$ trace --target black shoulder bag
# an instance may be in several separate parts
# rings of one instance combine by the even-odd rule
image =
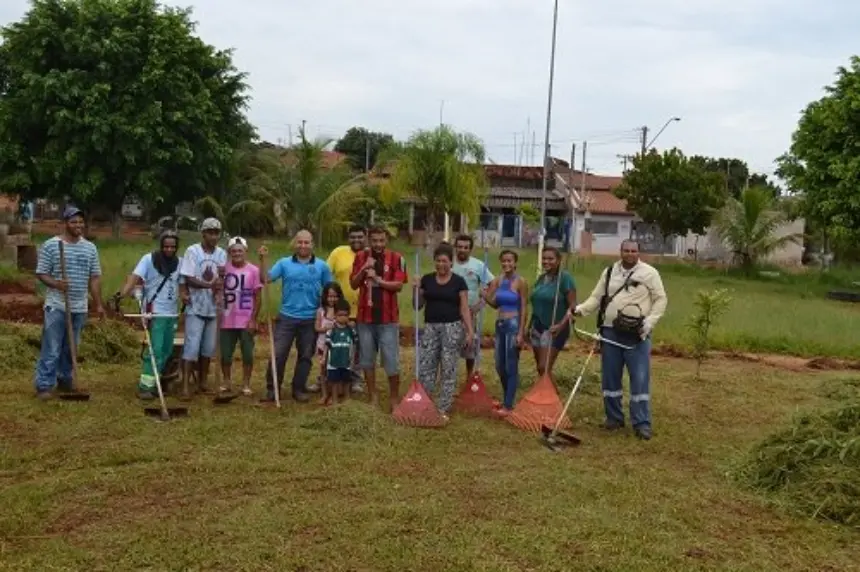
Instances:
[[[611,295],[609,293],[609,284],[611,277],[612,266],[608,266],[605,271],[605,283],[604,294],[601,299],[597,319],[597,325],[598,331],[603,325],[607,308],[614,298],[623,290],[631,286],[635,287],[639,285],[638,281],[632,280],[632,273],[627,277],[622,285]],[[641,308],[638,316],[631,316],[619,311],[613,321],[612,327],[620,333],[629,334],[635,334],[638,336],[644,321],[644,317],[641,312]]]

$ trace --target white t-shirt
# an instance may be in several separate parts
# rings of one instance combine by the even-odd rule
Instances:
[[[218,277],[218,267],[226,266],[227,255],[225,250],[217,246],[213,252],[207,253],[203,249],[199,243],[188,247],[183,255],[179,274],[210,282]],[[186,309],[186,313],[203,317],[215,317],[217,312],[212,290],[197,288],[188,283],[190,295],[190,303]]]
[[[154,315],[177,314],[178,288],[180,278],[181,258],[177,268],[167,279],[163,286],[164,276],[160,274],[154,266],[152,260],[152,253],[148,253],[141,258],[134,270],[133,274],[141,278],[144,282],[143,295],[144,310],[146,304],[152,303]]]

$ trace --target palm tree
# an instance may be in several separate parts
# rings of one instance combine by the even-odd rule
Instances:
[[[437,218],[448,212],[458,212],[474,219],[479,214],[481,199],[489,185],[483,168],[485,153],[483,145],[477,137],[468,133],[458,133],[449,127],[444,125],[432,130],[423,130],[416,133],[400,148],[395,156],[391,176],[383,183],[382,196],[388,201],[400,201],[407,197],[418,199],[427,209],[426,228],[429,243],[433,244]],[[384,162],[391,158],[383,156],[379,162]]]
[[[332,143],[327,140],[308,141],[301,130],[299,144],[288,151],[262,148],[237,153],[236,179],[232,191],[220,201],[212,197],[204,197],[197,202],[197,207],[205,216],[217,216],[226,222],[231,232],[292,234],[301,228],[311,230],[321,242],[339,240],[344,228],[352,223],[353,216],[369,198],[365,190],[366,175],[355,176],[345,163],[332,165],[326,164],[325,157],[326,147]]]
[[[283,167],[278,151],[263,147],[249,146],[237,150],[234,154],[232,172],[228,186],[229,190],[219,199],[209,195],[196,201],[195,208],[205,216],[214,216],[225,222],[232,233],[258,235],[282,232],[285,228],[285,221],[279,216],[276,206],[279,201],[279,181]]]
[[[366,190],[367,174],[355,175],[345,161],[330,166],[325,163],[325,152],[332,140],[322,139],[311,142],[306,139],[305,134],[301,129],[299,145],[293,148],[286,158],[287,166],[283,183],[283,207],[287,213],[289,233],[303,228],[310,229],[323,242],[335,241],[341,238],[345,228],[355,221],[354,215],[361,211],[361,207],[371,199]]]
[[[745,272],[751,272],[762,259],[778,249],[790,243],[802,243],[803,233],[778,234],[779,229],[790,220],[785,211],[776,204],[771,192],[761,187],[751,187],[744,190],[739,199],[729,198],[725,206],[716,215],[714,225],[719,237],[731,248],[736,260]]]

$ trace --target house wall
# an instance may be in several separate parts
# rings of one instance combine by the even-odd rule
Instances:
[[[677,254],[682,257],[694,258],[688,251],[698,249],[697,260],[702,261],[730,264],[733,257],[727,245],[721,241],[714,228],[709,228],[705,235],[690,233],[684,238],[679,240],[677,246]],[[788,266],[800,266],[802,262],[803,244],[790,243],[774,252],[765,260],[770,263]],[[781,226],[777,231],[777,236],[785,236],[805,232],[805,219],[797,219]]]
[[[628,216],[610,215],[592,215],[592,254],[601,255],[616,255],[620,250],[621,242],[630,236],[632,218]],[[576,230],[573,234],[574,242],[573,249],[579,251],[582,247],[581,241],[582,233],[585,229],[585,218],[581,213],[577,213],[574,223]]]

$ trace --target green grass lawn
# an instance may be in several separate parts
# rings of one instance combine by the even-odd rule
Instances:
[[[797,411],[828,405],[833,389],[849,377],[839,373],[795,373],[744,362],[712,361],[705,364],[703,381],[694,381],[692,362],[658,357],[653,375],[654,440],[644,443],[625,432],[607,435],[599,429],[603,408],[593,371],[571,415],[583,446],[560,454],[550,453],[532,436],[499,421],[454,417],[447,429],[425,430],[397,426],[359,401],[328,409],[286,402],[283,411],[263,410],[241,401],[217,410],[201,398],[191,404],[191,417],[163,425],[144,417],[133,395],[137,363],[81,364],[81,376],[95,395],[90,403],[36,403],[29,391],[31,371],[2,378],[0,391],[0,569],[22,571],[110,570],[291,571],[638,571],[713,570],[765,572],[860,570],[856,531],[795,516],[776,498],[759,497],[732,480],[732,471],[754,443],[788,424]],[[560,385],[569,387],[583,357],[566,351],[557,366]],[[499,394],[486,351],[483,368],[490,390]],[[523,356],[522,369],[526,386],[534,380],[531,356]],[[404,349],[404,379],[411,378],[411,349]],[[755,328],[753,318],[739,322]]]
[[[852,280],[860,280],[860,273],[832,273],[828,275],[812,272],[801,275],[787,275],[776,278],[745,279],[734,274],[673,263],[656,264],[661,271],[669,299],[668,311],[655,332],[655,343],[688,346],[689,335],[685,324],[692,312],[696,292],[701,289],[728,288],[732,291],[733,302],[714,330],[715,347],[726,350],[783,353],[807,356],[860,357],[860,347],[851,334],[860,318],[860,306],[827,300],[824,295],[829,288],[850,286]],[[106,296],[117,291],[138,260],[154,244],[99,240],[99,245],[105,278],[103,288]],[[589,295],[607,261],[571,259],[566,262],[577,281],[580,300]],[[536,274],[537,262],[534,250],[521,251],[519,270],[531,280]],[[401,297],[402,323],[413,323],[410,292],[407,287]],[[272,240],[269,245],[272,259],[291,253],[286,240]],[[484,332],[492,333],[494,315],[489,311],[483,314]],[[397,245],[407,257],[411,275],[414,262],[414,248]],[[420,265],[422,273],[432,271],[432,261],[425,255]],[[276,286],[278,296],[272,296],[269,309],[276,312],[281,288]],[[496,250],[490,253],[491,268],[497,272],[499,267]],[[583,328],[594,329],[594,317],[583,319]],[[256,251],[259,242],[251,241],[252,250]],[[318,255],[327,256],[328,250],[319,249]]]

